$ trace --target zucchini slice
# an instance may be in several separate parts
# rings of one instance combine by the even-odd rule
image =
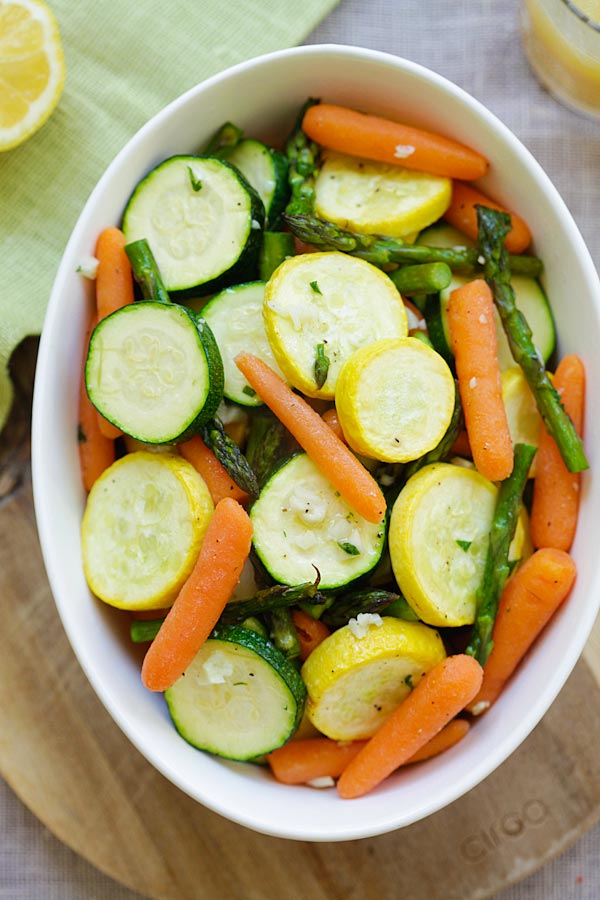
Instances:
[[[275,580],[283,584],[296,585],[314,581],[316,568],[320,574],[320,590],[341,587],[369,571],[377,564],[382,553],[385,539],[385,524],[370,524],[350,507],[317,468],[308,455],[303,453],[293,457],[272,475],[252,507],[250,514],[254,530],[253,546],[266,569]]]
[[[315,209],[317,216],[351,231],[400,237],[412,234],[438,220],[451,204],[451,179],[328,151],[315,183]]]
[[[426,246],[442,248],[463,247],[473,248],[477,244],[468,236],[454,227],[442,221],[438,222],[421,232],[416,241],[417,244]]]
[[[419,458],[437,445],[445,433],[452,417],[455,400],[455,382],[447,364],[437,352],[415,337],[374,341],[355,352],[345,363],[339,374],[336,391],[336,407],[342,430],[349,444],[356,453],[385,462],[406,462]]]
[[[262,311],[265,286],[264,282],[252,282],[226,289],[212,298],[202,311],[202,315],[212,331],[214,335],[222,357],[224,370],[224,396],[237,403],[246,406],[257,406],[262,404],[262,400],[253,390],[235,364],[234,359],[237,354],[243,351],[250,351],[261,359],[277,372],[281,374],[266,335]]]
[[[222,160],[192,156],[173,156],[157,166],[138,184],[129,201],[123,217],[123,230],[129,243],[146,237],[152,250],[167,291],[198,289],[207,294],[223,284],[244,280],[251,274],[259,252],[264,221],[264,208],[260,198],[237,169]]]
[[[511,275],[511,284],[514,291],[517,308],[522,312],[531,330],[534,343],[546,363],[554,351],[556,340],[556,332],[551,310],[544,291],[537,280],[522,275]],[[439,295],[441,323],[445,340],[450,351],[451,345],[447,313],[451,291],[473,279],[454,275],[451,284]],[[494,314],[498,344],[498,362],[501,370],[516,366],[498,312],[494,308]]]
[[[249,760],[282,746],[292,735],[301,721],[305,705],[306,689],[295,667],[266,639],[258,632],[238,626],[219,628],[200,650],[186,671],[164,695],[176,729],[184,739],[197,748],[234,760]]]
[[[307,717],[322,733],[334,740],[352,740],[370,738],[407,696],[427,671],[444,659],[446,655],[443,643],[437,631],[421,623],[404,621],[386,616],[366,615],[335,631],[314,649],[300,670],[308,692]]]
[[[82,525],[82,551],[84,570],[90,589],[103,601],[118,608],[132,610],[159,609],[170,605],[194,566],[204,534],[214,508],[207,485],[189,462],[171,453],[153,453],[142,451],[128,454],[109,467],[95,483],[88,497]]]
[[[101,321],[92,332],[85,369],[86,388],[90,399],[102,415],[130,436],[145,443],[170,443],[186,440],[205,421],[214,415],[222,399],[223,387],[223,366],[217,345],[210,329],[203,320],[184,307],[152,301],[141,301],[123,307]]]
[[[224,154],[226,160],[242,173],[261,199],[264,206],[268,226],[271,227],[276,224],[286,204],[289,191],[287,178],[288,172],[288,163],[286,157],[280,152],[269,147],[255,139],[243,139],[230,151]]]
[[[382,338],[405,337],[408,330],[406,309],[399,293],[387,275],[367,262],[339,252],[318,252],[297,256],[282,263],[267,283],[263,311],[267,336],[277,362],[289,383],[311,397],[333,400],[338,375],[342,365],[359,347]],[[318,380],[316,369],[319,356],[327,359],[325,380]]]

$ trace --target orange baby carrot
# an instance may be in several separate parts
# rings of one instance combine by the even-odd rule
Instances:
[[[468,458],[472,458],[472,453],[467,432],[463,430],[459,434],[451,448],[451,453],[460,456]]]
[[[532,240],[531,233],[526,223],[516,214],[506,209],[470,185],[457,181],[453,183],[452,199],[451,204],[444,214],[444,218],[459,230],[474,240],[478,239],[478,230],[477,213],[475,209],[476,204],[510,213],[512,227],[506,238],[505,243],[507,250],[511,253],[519,254],[528,248]]]
[[[96,301],[98,321],[134,300],[133,276],[129,260],[124,250],[126,240],[124,235],[117,227],[108,227],[101,232],[97,240],[95,252],[98,263],[96,278]],[[122,435],[122,431],[98,413],[98,421],[100,430],[105,437],[114,439]]]
[[[365,745],[367,741],[339,742],[323,737],[317,737],[290,741],[282,747],[268,754],[267,760],[276,779],[284,784],[305,784],[315,779],[325,777],[337,778]]]
[[[498,362],[496,329],[494,319],[494,305],[490,289],[482,279],[477,279],[462,286],[452,292],[448,309],[448,320],[467,432],[474,462],[481,474],[493,481],[502,481],[510,475],[513,467],[513,447],[502,396],[500,372]]]
[[[268,754],[267,759],[276,779],[284,784],[305,784],[315,779],[325,777],[337,778],[368,741],[338,742],[324,737],[295,740]],[[469,723],[464,719],[454,719],[410,758],[405,761],[406,765],[426,760],[443,752],[458,743],[470,729]]]
[[[437,134],[331,104],[317,104],[308,109],[303,120],[303,129],[310,138],[326,148],[364,158],[388,163],[437,175],[470,180],[478,179],[487,171],[488,162],[482,155],[455,141]]]
[[[144,659],[142,670],[142,682],[151,691],[165,691],[182,675],[210,634],[236,585],[250,550],[252,531],[250,519],[241,505],[231,498],[225,498],[218,503],[205,535],[195,567],[183,586]]]
[[[576,576],[576,567],[570,556],[562,550],[544,548],[537,551],[522,564],[506,585],[501,598],[493,632],[493,648],[484,668],[483,683],[477,695],[467,708],[474,716],[483,713],[497,698],[526,652],[570,591]]]
[[[411,757],[407,760],[405,764],[411,764],[427,760],[436,756],[449,749],[465,737],[470,729],[470,723],[465,719],[456,718],[451,721],[418,751]]]
[[[300,645],[300,658],[303,662],[310,654],[330,633],[329,628],[322,622],[309,615],[302,610],[293,609],[291,613],[293,621],[298,637]]]
[[[385,499],[376,481],[346,446],[308,403],[292,391],[284,381],[264,362],[250,353],[242,353],[235,357],[236,364],[247,380],[265,403],[287,428],[321,471],[346,501],[353,508],[368,521],[376,523],[383,519],[386,508]]]
[[[248,496],[232,479],[213,453],[197,435],[190,440],[179,445],[178,449],[183,457],[192,464],[205,481],[215,505],[225,497],[230,497],[243,504],[248,500]]]
[[[535,547],[552,547],[566,551],[570,550],[575,534],[579,508],[580,474],[568,472],[555,441],[543,427],[537,455],[537,464],[530,524],[532,540]],[[570,416],[578,434],[582,434],[583,428],[585,393],[585,371],[582,361],[575,355],[569,355],[560,362],[553,381],[554,386],[559,392],[566,411]]]
[[[345,442],[343,431],[338,416],[337,411],[334,407],[329,409],[322,414],[322,419],[331,429],[341,441]]]
[[[346,768],[338,781],[338,792],[342,798],[349,799],[361,796],[374,788],[398,767],[408,761],[475,697],[481,686],[483,670],[474,658],[465,654],[460,654],[445,659],[428,672]]]
[[[134,300],[134,291],[131,265],[124,249],[126,242],[124,234],[117,227],[108,227],[101,232],[96,243],[95,255],[99,262],[96,277],[96,301],[99,320]]]
[[[97,479],[115,460],[114,441],[104,436],[100,430],[97,412],[88,397],[86,389],[84,372],[82,372],[80,384],[78,441],[81,472],[85,489],[89,492]],[[89,344],[89,338],[95,324],[95,317],[87,333],[85,343],[85,355]]]

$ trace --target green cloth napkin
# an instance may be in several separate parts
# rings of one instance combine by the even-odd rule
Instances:
[[[123,4],[110,0],[50,0],[59,24],[67,68],[65,89],[59,105],[44,127],[24,144],[0,155],[0,429],[4,423],[11,405],[12,391],[7,366],[11,352],[25,336],[40,333],[48,296],[64,246],[89,193],[111,159],[142,124],[171,100],[207,77],[245,59],[300,43],[339,0],[305,0],[292,4],[287,0],[144,0]]]

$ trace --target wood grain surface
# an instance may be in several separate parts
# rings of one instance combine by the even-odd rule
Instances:
[[[100,869],[126,885],[155,900],[288,900],[308,896],[315,900],[391,900],[402,896],[417,900],[482,900],[524,877],[570,845],[600,818],[600,632],[597,628],[567,685],[540,725],[514,755],[486,781],[450,807],[417,824],[385,836],[353,842],[317,844],[285,841],[259,835],[232,823],[198,805],[163,778],[138,753],[111,720],[87,682],[67,642],[48,587],[37,540],[29,471],[29,403],[36,344],[27,340],[14,359],[18,401],[0,442],[0,770],[17,794],[54,834]]]

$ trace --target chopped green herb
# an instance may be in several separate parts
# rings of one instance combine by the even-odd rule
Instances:
[[[237,682],[233,683],[233,686],[247,686],[247,684],[249,683],[241,681],[243,682]]]
[[[192,170],[191,166],[187,166],[188,170],[191,184],[192,187],[195,192],[199,192],[202,188],[202,181],[194,176],[193,170]]]
[[[404,682],[411,690],[415,688],[414,687],[412,680],[413,677],[412,674],[409,674],[405,677]]]
[[[317,344],[317,353],[314,367],[315,381],[318,389],[322,388],[326,381],[330,364],[330,359],[325,355],[324,348],[324,343]]]
[[[322,295],[322,293],[320,289],[317,280],[310,282],[310,286],[313,292]]]
[[[242,392],[247,395],[251,397],[252,397],[256,396],[256,392],[250,385],[246,385],[242,388]]]
[[[468,551],[472,543],[472,541],[461,540],[457,539],[456,542],[461,549],[466,552]]]
[[[83,443],[87,442],[87,438],[85,434],[81,425],[82,424],[78,424],[77,437],[78,443]]]
[[[343,551],[352,556],[360,555],[360,550],[353,544],[349,542],[338,542],[338,545]]]

